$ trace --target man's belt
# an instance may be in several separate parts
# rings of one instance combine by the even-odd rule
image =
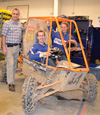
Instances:
[[[11,47],[19,45],[18,43],[14,44],[10,43],[6,43],[7,47]]]

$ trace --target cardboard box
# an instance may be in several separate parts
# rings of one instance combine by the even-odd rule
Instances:
[[[91,73],[95,75],[98,81],[100,81],[100,68],[90,67],[90,69],[89,73]]]

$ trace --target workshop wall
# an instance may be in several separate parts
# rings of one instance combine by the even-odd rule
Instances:
[[[90,17],[88,18],[93,20],[93,24],[95,27],[96,23],[96,16],[100,15],[100,0],[61,0],[61,15],[63,15],[63,14],[67,16],[88,16]],[[29,14],[30,18],[32,16],[51,16],[49,15],[55,11],[53,11],[54,9],[54,0],[27,0],[17,1],[17,0],[15,1],[9,0],[9,2],[0,2],[0,7],[6,9],[7,9],[7,6],[20,5],[29,5]]]
[[[88,16],[90,17],[88,18],[93,20],[93,24],[95,27],[96,23],[96,16],[100,15],[100,0],[62,0],[61,14],[63,14],[67,16]]]
[[[7,9],[7,6],[22,5],[29,5],[29,15],[30,17],[35,16],[50,16],[53,11],[53,0],[29,0],[19,1],[15,0],[17,1],[2,2],[0,2],[0,7],[6,9]]]

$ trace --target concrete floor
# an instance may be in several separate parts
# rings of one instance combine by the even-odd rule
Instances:
[[[30,114],[28,114],[24,113],[24,112],[21,105],[21,99],[22,85],[24,81],[25,77],[19,73],[16,73],[15,81],[16,83],[16,91],[14,92],[10,92],[6,83],[2,82],[0,82],[0,115],[100,115],[100,80],[98,83],[98,95],[96,100],[92,103],[84,103],[84,104],[86,107],[84,111],[82,112],[85,114],[80,114],[80,112],[79,111],[83,109],[81,107],[83,102],[82,99],[82,92],[80,91],[67,92],[63,94],[60,93],[61,97],[62,95],[68,99],[64,100],[61,100],[57,99],[56,95],[53,95],[43,99],[39,102],[37,107],[34,113]]]

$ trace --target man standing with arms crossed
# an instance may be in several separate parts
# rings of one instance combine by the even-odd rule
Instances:
[[[19,53],[19,46],[21,42],[22,36],[22,32],[23,28],[20,22],[18,22],[20,14],[19,10],[16,7],[14,10],[13,8],[12,15],[12,19],[9,19],[11,20],[5,22],[3,26],[2,33],[2,41],[3,49],[3,53],[7,58],[7,82],[9,86],[9,90],[11,91],[15,91],[15,84],[14,80],[17,64],[17,60]]]

